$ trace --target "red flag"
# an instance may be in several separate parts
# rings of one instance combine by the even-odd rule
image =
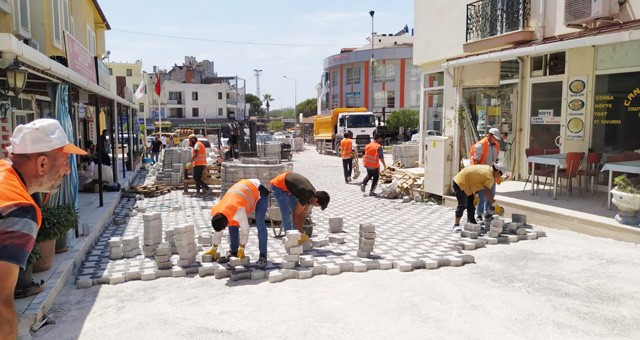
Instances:
[[[160,96],[161,90],[161,83],[159,73],[156,73],[156,79],[155,86],[154,90],[157,95]]]

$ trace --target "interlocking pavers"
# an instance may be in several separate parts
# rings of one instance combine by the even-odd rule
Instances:
[[[401,204],[399,200],[359,197],[359,187],[340,184],[341,167],[328,167],[320,177],[314,170],[334,158],[310,155],[311,161],[296,162],[296,171],[308,176],[317,188],[328,191],[331,195],[331,203],[325,211],[314,209],[311,216],[315,223],[313,239],[302,246],[298,245],[299,233],[295,230],[282,239],[268,237],[269,265],[263,270],[258,270],[249,258],[258,258],[257,231],[251,227],[245,261],[236,263],[236,274],[220,264],[212,262],[212,256],[202,254],[203,245],[206,250],[212,241],[210,219],[210,210],[214,203],[213,198],[194,198],[175,191],[155,198],[123,198],[116,209],[113,218],[96,241],[78,272],[77,287],[113,282],[137,280],[150,280],[159,277],[196,273],[201,277],[214,276],[218,279],[230,278],[246,280],[263,280],[268,277],[270,282],[311,277],[318,275],[334,275],[350,271],[386,270],[394,267],[405,270],[434,269],[444,266],[456,266],[474,262],[474,258],[468,251],[499,243],[510,243],[544,237],[545,233],[534,229],[526,223],[526,216],[513,215],[511,219],[496,218],[486,222],[486,231],[479,225],[466,225],[463,235],[477,238],[462,237],[451,232],[450,225],[453,219],[453,210],[432,204],[416,203]],[[222,242],[218,249],[220,254],[226,253],[229,244]],[[184,223],[192,224],[192,229],[185,235]],[[135,255],[135,247],[142,248],[143,255]],[[328,175],[335,170],[335,178]],[[338,212],[344,217],[335,217]]]

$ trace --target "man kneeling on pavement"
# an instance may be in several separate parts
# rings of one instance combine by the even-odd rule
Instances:
[[[248,241],[249,231],[248,215],[255,211],[255,217],[258,231],[259,249],[259,258],[256,265],[261,269],[267,266],[267,241],[268,235],[265,219],[267,209],[269,190],[261,184],[258,179],[243,179],[232,186],[211,210],[212,217],[211,222],[214,232],[212,248],[203,254],[212,255],[214,260],[220,263],[227,262],[230,256],[237,257],[241,259],[245,257],[245,247]],[[230,251],[227,257],[219,257],[217,251],[223,235],[223,230],[229,226]]]
[[[455,212],[455,223],[453,227],[453,232],[461,232],[460,220],[465,210],[467,211],[467,222],[475,224],[477,223],[474,217],[474,207],[475,193],[483,191],[487,199],[492,205],[489,209],[489,216],[495,213],[501,214],[502,208],[497,204],[491,191],[495,181],[506,173],[506,167],[501,163],[495,163],[492,165],[472,165],[461,170],[453,179],[453,189],[458,203]]]

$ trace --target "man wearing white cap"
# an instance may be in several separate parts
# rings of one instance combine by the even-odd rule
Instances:
[[[496,203],[493,195],[490,190],[496,180],[506,173],[504,165],[500,163],[496,163],[492,165],[474,165],[464,168],[454,177],[452,186],[458,203],[455,212],[455,222],[453,228],[453,232],[461,232],[460,221],[465,209],[467,213],[467,222],[475,224],[473,204],[474,196],[475,192],[484,192],[487,199],[493,206],[489,207],[488,211],[492,214],[496,213],[500,214],[503,212],[501,207]]]
[[[41,211],[31,196],[35,193],[56,191],[64,176],[70,173],[69,154],[86,155],[85,151],[70,143],[60,123],[53,119],[39,119],[30,123],[16,127],[10,140],[11,144],[7,149],[10,153],[11,163],[0,159],[0,339],[15,338],[17,331],[16,314],[13,300],[15,287],[20,267],[25,268],[42,220]]]
[[[485,165],[491,165],[498,161],[498,157],[500,149],[499,141],[500,137],[500,131],[496,128],[491,128],[485,138],[482,139],[473,146],[469,152],[469,156],[472,165],[484,164]],[[481,221],[486,213],[489,217],[489,210],[490,205],[485,196],[484,191],[480,191],[478,194],[478,202],[476,209],[477,219]],[[491,188],[491,194],[494,195],[496,189],[495,184]]]

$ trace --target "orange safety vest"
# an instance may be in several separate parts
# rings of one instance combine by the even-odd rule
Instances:
[[[353,143],[352,139],[348,138],[346,138],[341,141],[340,145],[341,151],[341,158],[345,159],[352,158],[352,151]]]
[[[207,164],[206,155],[206,148],[202,142],[198,141],[195,145],[198,146],[199,144],[199,149],[194,148],[192,152],[194,153],[196,157],[193,161],[193,165],[196,166],[205,165]]]
[[[284,191],[284,192],[288,192],[285,181],[285,179],[286,175],[290,172],[286,172],[277,176],[270,181],[270,185],[278,188]]]
[[[489,142],[487,137],[482,138],[478,143],[482,143],[483,145],[483,152],[479,161],[476,162],[475,157],[474,159],[475,146],[477,143],[473,145],[469,151],[469,156],[472,165],[484,165],[488,152],[488,147],[490,143]],[[495,154],[498,155],[499,153],[500,148],[499,143],[495,142],[494,145],[495,150]]]
[[[364,154],[362,158],[364,168],[379,168],[379,158],[378,149],[383,146],[374,141],[368,144],[367,144],[364,150]]]
[[[0,160],[0,192],[3,192],[0,196],[0,209],[10,205],[21,204],[27,204],[33,206],[36,212],[38,228],[40,228],[42,221],[42,216],[40,208],[29,194],[27,189],[17,173],[8,162],[4,160]]]
[[[218,213],[222,214],[227,218],[229,226],[239,226],[239,222],[233,219],[239,208],[244,208],[247,215],[250,215],[255,209],[256,204],[260,197],[260,194],[258,188],[254,183],[247,179],[243,179],[235,184],[227,191],[218,204],[213,207],[211,211],[212,217]]]

